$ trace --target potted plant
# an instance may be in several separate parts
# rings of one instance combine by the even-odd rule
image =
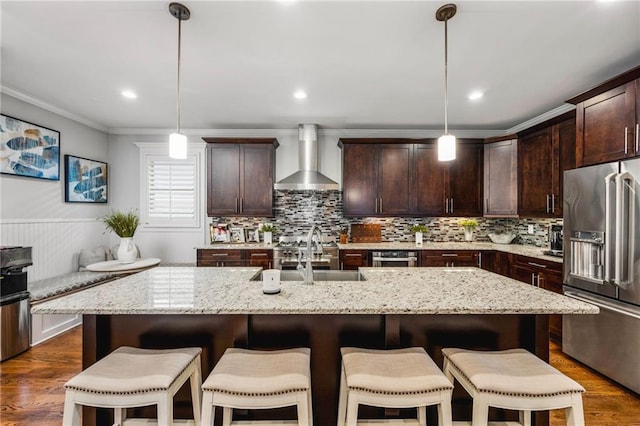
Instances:
[[[477,227],[478,226],[478,222],[476,219],[472,218],[465,218],[460,221],[458,224],[464,228],[465,241],[472,241],[473,239],[473,229]]]
[[[272,244],[273,232],[275,231],[275,227],[271,224],[269,223],[265,223],[267,224],[262,225],[261,230],[264,234],[264,243],[269,245]]]
[[[133,241],[133,237],[139,223],[139,218],[137,214],[132,211],[125,213],[115,210],[102,218],[108,230],[113,232],[120,237],[120,243],[117,254],[117,257],[120,263],[130,263],[134,262],[137,256],[137,249]]]
[[[416,245],[421,246],[423,242],[423,234],[427,232],[428,228],[424,225],[420,224],[414,224],[411,228],[411,232],[415,233],[415,237]]]

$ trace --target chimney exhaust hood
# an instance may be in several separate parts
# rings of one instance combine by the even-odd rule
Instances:
[[[317,124],[299,124],[299,131],[298,160],[298,171],[274,184],[274,189],[279,190],[338,190],[338,184],[318,171],[317,134]]]

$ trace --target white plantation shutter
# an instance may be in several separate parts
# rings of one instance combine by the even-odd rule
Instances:
[[[141,190],[141,218],[144,226],[150,227],[171,228],[200,227],[200,200],[202,196],[200,192],[200,172],[204,149],[191,148],[186,159],[182,160],[173,159],[168,156],[167,144],[139,143],[140,152]]]

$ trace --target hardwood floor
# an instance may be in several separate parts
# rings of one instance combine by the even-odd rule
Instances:
[[[1,388],[0,425],[5,426],[54,426],[61,425],[64,397],[64,383],[81,370],[81,327],[76,327],[71,331],[35,347],[23,354],[0,364]],[[582,384],[587,390],[583,398],[585,415],[586,426],[640,426],[640,396],[617,385],[590,369],[564,355],[558,345],[551,343],[550,361],[553,366]],[[551,415],[551,426],[561,426],[566,424],[563,410],[554,410]]]

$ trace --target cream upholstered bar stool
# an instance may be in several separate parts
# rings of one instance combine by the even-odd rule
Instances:
[[[582,400],[583,387],[531,353],[523,349],[515,349],[499,351],[475,351],[452,348],[446,348],[442,350],[444,357],[444,372],[451,381],[456,378],[473,399],[472,426],[484,426],[488,424],[488,406],[506,409],[519,410],[520,425],[531,426],[531,411],[558,409],[565,409],[567,426],[584,426],[584,420]]]
[[[63,419],[63,426],[75,426],[81,424],[81,407],[88,406],[114,409],[114,422],[117,426],[126,424],[126,408],[157,405],[157,426],[173,426],[173,397],[186,381],[190,379],[190,385],[195,425],[200,426],[201,375],[200,348],[164,349],[160,350],[144,349],[123,346],[115,350],[74,377],[65,384],[66,389]]]
[[[228,348],[203,384],[202,425],[213,426],[216,407],[223,407],[223,426],[229,426],[232,422],[233,409],[270,409],[291,406],[297,406],[298,425],[303,426],[312,426],[313,422],[311,394],[310,349],[306,348],[266,351]]]
[[[426,406],[437,405],[439,426],[448,426],[452,425],[451,402],[453,386],[422,347],[387,350],[377,350],[347,347],[341,348],[342,366],[337,426],[356,426],[358,408],[359,404],[389,408],[417,408],[418,423],[422,426],[426,426]]]

